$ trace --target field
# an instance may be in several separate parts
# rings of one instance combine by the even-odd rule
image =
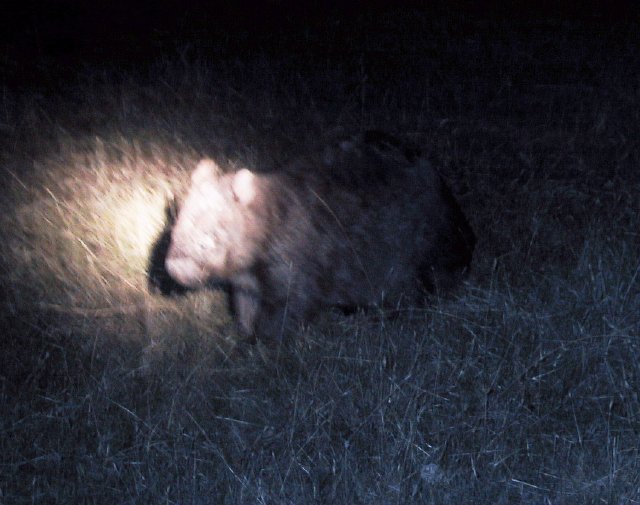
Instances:
[[[100,64],[89,60],[81,67],[42,56],[32,85],[3,84],[0,99],[0,326],[0,504],[80,503],[93,504],[357,504],[640,504],[640,66],[637,24],[551,18],[529,20],[433,18],[422,12],[398,12],[381,18],[362,14],[348,24],[325,18],[302,30],[260,35],[255,45],[242,34],[199,34],[191,44],[166,45],[143,64]],[[273,349],[240,343],[222,292],[182,293],[169,283],[160,269],[170,200],[182,194],[190,172],[202,156],[212,156],[224,166],[272,170],[332,134],[379,128],[415,142],[447,179],[479,238],[470,274],[456,291],[397,317],[329,312]],[[21,60],[5,57],[0,64],[6,75],[20,75]]]

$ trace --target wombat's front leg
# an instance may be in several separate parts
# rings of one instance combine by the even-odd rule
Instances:
[[[258,336],[266,345],[273,345],[283,333],[287,311],[286,302],[281,305],[271,300],[264,300],[263,291],[254,275],[244,274],[234,279],[232,286],[232,309],[241,335],[253,344]]]
[[[234,279],[232,283],[232,290],[231,294],[232,300],[232,310],[242,336],[255,342],[256,324],[261,304],[261,290],[257,279],[252,275],[248,273],[239,276]]]

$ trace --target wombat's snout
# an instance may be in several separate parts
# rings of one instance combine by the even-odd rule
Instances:
[[[182,254],[172,245],[165,260],[165,269],[171,278],[183,286],[189,288],[194,288],[204,285],[206,278],[206,273],[203,267],[191,258]]]

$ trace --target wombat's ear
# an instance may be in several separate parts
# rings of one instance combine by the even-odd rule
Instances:
[[[198,185],[205,182],[210,180],[215,179],[222,173],[220,168],[214,160],[208,159],[202,159],[198,164],[191,176],[191,180],[194,185]]]
[[[237,172],[234,176],[232,184],[232,188],[235,199],[244,205],[251,203],[256,195],[256,177],[252,172],[245,168],[243,168]]]

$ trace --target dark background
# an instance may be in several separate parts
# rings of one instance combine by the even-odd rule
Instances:
[[[82,2],[63,1],[13,2],[5,4],[0,15],[0,77],[4,84],[12,88],[47,86],[63,83],[83,66],[114,66],[122,70],[186,48],[197,48],[212,57],[242,57],[257,50],[284,57],[303,48],[316,54],[336,48],[366,34],[373,37],[386,21],[389,13],[401,11],[425,13],[434,19],[452,25],[451,38],[465,37],[465,23],[477,30],[477,20],[496,20],[530,24],[537,20],[562,24],[577,21],[594,36],[606,35],[622,23],[628,26],[629,21],[637,21],[639,9],[632,3],[607,3],[592,1],[575,3],[547,2],[528,3],[444,1],[427,2],[409,1],[398,2],[368,1],[345,2],[335,1],[313,3],[275,0],[260,2],[208,2],[201,0],[186,2],[171,0],[140,2],[110,1]],[[333,40],[322,40],[327,24],[333,27]]]

